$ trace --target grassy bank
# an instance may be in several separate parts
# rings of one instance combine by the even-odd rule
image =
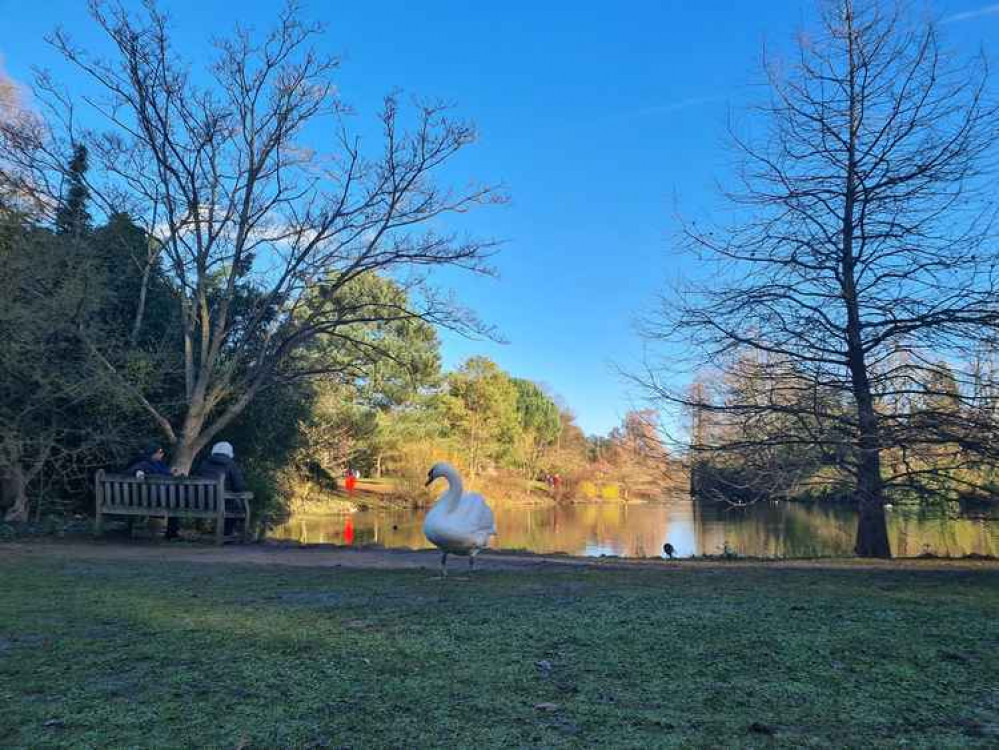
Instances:
[[[472,581],[435,581],[424,570],[357,570],[72,559],[59,561],[0,554],[4,606],[0,610],[0,747],[86,747],[618,747],[995,747],[999,740],[999,619],[999,570],[787,570],[688,566],[675,570],[488,570]]]

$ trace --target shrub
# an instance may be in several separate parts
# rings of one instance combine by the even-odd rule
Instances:
[[[615,483],[613,484],[605,484],[600,487],[600,498],[606,500],[620,500],[620,486]]]

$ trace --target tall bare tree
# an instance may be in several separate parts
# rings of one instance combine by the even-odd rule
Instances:
[[[942,50],[933,24],[917,22],[898,5],[841,0],[821,6],[822,29],[799,37],[796,60],[765,63],[771,96],[751,122],[764,127],[759,138],[732,136],[740,157],[739,186],[726,194],[734,221],[723,227],[686,226],[687,247],[712,266],[706,283],[690,283],[663,298],[661,310],[648,327],[651,338],[690,345],[703,355],[700,363],[725,373],[752,355],[765,366],[766,384],[745,401],[710,402],[670,388],[664,372],[653,366],[645,379],[658,397],[712,414],[781,414],[791,420],[835,422],[848,445],[843,460],[853,476],[860,515],[855,551],[864,557],[890,555],[884,508],[886,491],[912,477],[904,466],[886,472],[882,456],[903,442],[937,441],[931,430],[916,431],[889,407],[893,397],[921,388],[891,365],[904,352],[912,374],[933,372],[940,357],[961,364],[998,323],[990,177],[997,126],[996,109],[986,101],[984,65],[955,61]],[[851,406],[846,412],[828,408],[829,400],[808,395],[838,391]],[[787,436],[788,446],[803,438],[801,430]]]
[[[386,98],[380,115],[381,144],[373,158],[363,155],[360,140],[347,133],[347,115],[332,79],[339,63],[316,48],[322,28],[302,20],[294,2],[279,14],[273,31],[261,38],[242,28],[215,44],[216,56],[201,75],[173,49],[169,21],[150,1],[138,17],[121,6],[92,1],[92,17],[114,50],[108,59],[88,54],[60,29],[49,42],[101,92],[85,99],[105,125],[80,132],[77,101],[43,75],[36,92],[50,114],[48,127],[1,140],[12,174],[29,174],[35,191],[52,183],[60,146],[86,140],[93,165],[91,191],[107,212],[126,211],[149,232],[149,264],[162,263],[176,286],[183,334],[183,404],[155,404],[108,355],[104,360],[174,445],[172,466],[185,473],[198,453],[274,380],[323,375],[315,359],[298,355],[318,337],[349,340],[358,323],[418,318],[467,330],[478,325],[470,314],[426,285],[426,271],[448,266],[484,273],[493,244],[458,236],[447,229],[447,217],[503,198],[494,187],[471,185],[458,190],[440,187],[433,178],[475,139],[475,131],[441,104],[417,102],[402,108],[394,95]],[[404,287],[411,304],[399,305],[342,291],[370,273],[391,277]],[[141,304],[130,337],[143,324]]]

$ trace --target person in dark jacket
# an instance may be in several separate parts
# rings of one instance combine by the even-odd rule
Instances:
[[[138,478],[146,476],[171,476],[171,470],[164,461],[165,451],[161,444],[152,441],[145,449],[142,454],[131,463],[124,473]],[[177,534],[177,519],[168,519],[167,538],[174,538]],[[131,535],[135,518],[130,515],[127,519],[127,533]]]
[[[247,489],[243,474],[235,462],[233,446],[227,442],[221,442],[214,445],[210,456],[201,463],[196,471],[195,476],[214,479],[225,478],[225,488],[227,492],[243,492]],[[224,532],[227,536],[232,534],[235,519],[226,518]]]
[[[124,473],[137,477],[140,472],[144,475],[154,475],[171,476],[171,471],[164,461],[165,455],[163,447],[157,443],[150,443],[140,457],[130,464]]]

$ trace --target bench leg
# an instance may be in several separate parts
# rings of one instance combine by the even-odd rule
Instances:
[[[95,517],[95,536],[101,536],[103,529],[102,513],[103,497],[102,481],[104,476],[104,470],[98,470],[94,479]]]
[[[243,529],[243,539],[244,543],[249,541],[250,537],[250,522],[251,520],[249,503],[244,500],[244,505],[245,515]]]

